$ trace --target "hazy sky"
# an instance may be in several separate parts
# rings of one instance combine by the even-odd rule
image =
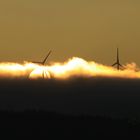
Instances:
[[[74,56],[78,56],[84,58],[88,60],[95,60],[98,62],[105,64],[111,64],[115,61],[116,53],[116,45],[119,45],[122,64],[123,63],[135,61],[140,66],[140,7],[140,0],[1,0],[0,3],[0,61],[17,61],[21,62],[24,60],[42,60],[42,59],[50,49],[54,51],[53,52],[48,61],[61,61],[65,60],[70,57]]]

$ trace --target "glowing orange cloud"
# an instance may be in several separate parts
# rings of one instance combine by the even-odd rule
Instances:
[[[47,65],[45,66],[27,62],[22,63],[24,64],[5,62],[7,63],[0,63],[0,78],[25,78],[36,79],[41,78],[48,79],[52,78],[59,79],[67,79],[73,77],[93,77],[98,76],[111,77],[130,78],[140,78],[140,74],[139,69],[136,65],[135,63],[124,65],[125,69],[123,70],[118,70],[110,66],[106,66],[101,64],[99,64],[93,61],[87,61],[81,58],[75,57],[74,57],[63,63],[58,62],[56,63],[52,63],[51,65]]]
[[[92,77],[96,76],[113,77],[130,78],[140,78],[140,72],[136,72],[136,64],[132,63],[133,64],[128,64],[126,65],[124,70],[122,70],[118,71],[118,70],[110,66],[106,66],[101,64],[96,63],[93,61],[91,61],[89,62],[81,58],[74,57],[63,63],[54,63],[50,66],[40,67],[39,68],[34,70],[30,75],[30,78],[37,78],[42,77],[42,73],[46,73],[44,75],[45,78],[50,78],[65,79],[73,77]]]
[[[39,66],[36,65],[31,63],[25,62],[24,63],[24,64],[15,63],[7,62],[2,62],[4,63],[0,63],[0,78],[28,78],[31,72]]]

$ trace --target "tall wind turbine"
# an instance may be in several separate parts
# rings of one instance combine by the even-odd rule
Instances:
[[[111,66],[117,66],[117,68],[119,71],[121,67],[124,67],[120,64],[119,55],[119,49],[117,47],[117,58],[116,62]]]

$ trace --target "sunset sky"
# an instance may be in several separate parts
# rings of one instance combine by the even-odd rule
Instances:
[[[47,54],[49,50],[52,50],[53,52],[48,61],[63,61],[68,59],[69,57],[76,56],[84,58],[87,60],[93,60],[100,63],[110,65],[115,62],[116,54],[116,46],[120,47],[120,58],[122,63],[124,64],[127,62],[136,62],[140,66],[140,0],[1,0],[0,3],[0,61],[11,61],[22,62],[23,60],[36,61],[40,61]]]

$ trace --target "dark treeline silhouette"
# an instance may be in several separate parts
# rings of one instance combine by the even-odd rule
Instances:
[[[138,136],[139,134],[140,126],[140,122],[136,120],[132,120],[125,118],[112,118],[105,116],[93,116],[81,115],[75,116],[71,115],[67,115],[51,112],[29,110],[27,111],[20,112],[6,111],[1,111],[0,114],[0,124],[1,135],[16,136],[34,136],[32,137],[40,136],[44,136],[52,138],[56,138],[61,137],[65,138],[70,137],[85,138],[93,138],[96,136]]]

